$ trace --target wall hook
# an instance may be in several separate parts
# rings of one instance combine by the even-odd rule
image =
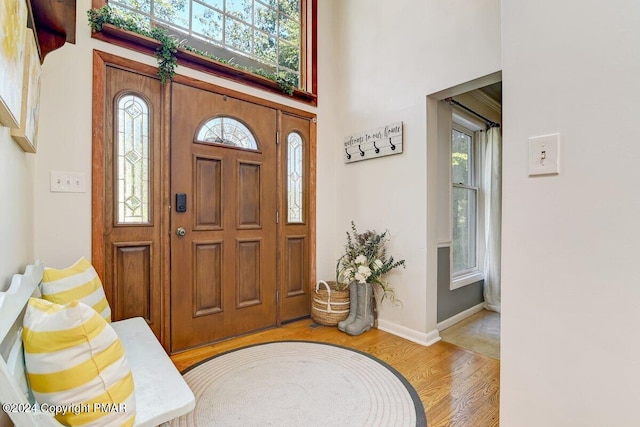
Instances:
[[[392,151],[395,151],[396,147],[397,146],[392,143],[392,138],[389,138],[389,141],[391,148]]]
[[[360,156],[363,157],[365,156],[365,152],[363,151],[362,150],[360,145],[358,145],[358,149],[360,152]]]
[[[347,152],[347,147],[345,147],[346,158],[349,160],[351,159],[351,154],[349,154],[348,150]]]
[[[377,155],[380,151],[380,147],[379,149],[376,145],[376,143],[374,140],[373,144],[374,150],[375,148],[375,152]]]

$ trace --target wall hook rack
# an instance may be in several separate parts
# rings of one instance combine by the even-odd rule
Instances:
[[[349,136],[344,139],[345,161],[347,163],[379,157],[402,153],[403,139],[403,122],[396,122],[371,130],[354,134]]]

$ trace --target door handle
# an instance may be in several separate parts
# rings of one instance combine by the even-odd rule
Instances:
[[[184,237],[186,234],[186,230],[182,227],[180,227],[176,229],[176,235],[180,237]]]

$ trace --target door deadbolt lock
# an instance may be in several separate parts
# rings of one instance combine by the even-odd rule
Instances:
[[[177,236],[182,237],[184,237],[186,234],[186,230],[182,227],[178,227],[176,231]]]

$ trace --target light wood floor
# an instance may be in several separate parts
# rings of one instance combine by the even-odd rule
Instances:
[[[176,354],[171,357],[178,369],[182,370],[204,359],[229,350],[257,343],[284,340],[303,340],[334,343],[366,352],[388,363],[406,377],[418,392],[425,407],[429,427],[449,426],[466,427],[486,427],[499,425],[499,382],[500,368],[499,361],[442,341],[428,347],[419,345],[379,330],[374,329],[356,337],[349,336],[331,327],[312,328],[313,321],[309,319],[288,324],[282,327],[268,330]]]
[[[492,311],[483,310],[440,332],[440,335],[442,340],[479,353],[484,354],[495,359],[500,359],[500,314]]]

